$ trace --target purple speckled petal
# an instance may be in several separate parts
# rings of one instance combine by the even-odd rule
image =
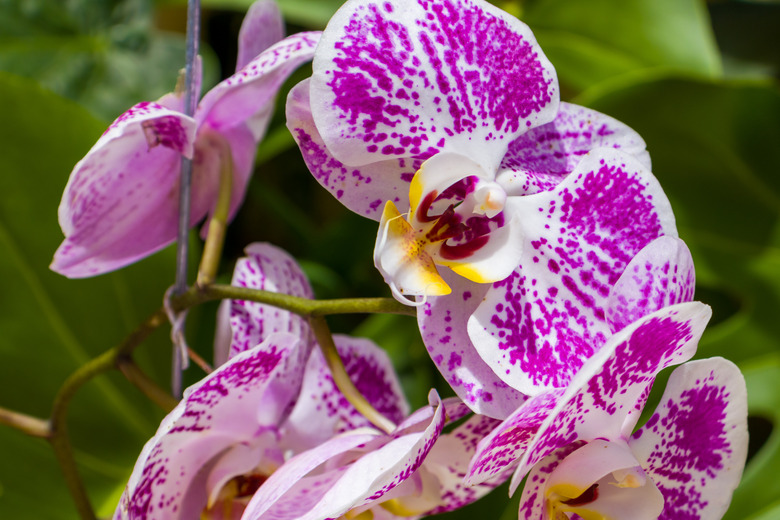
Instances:
[[[74,278],[97,275],[125,266],[162,248],[175,239],[178,220],[176,205],[180,156],[192,157],[196,126],[194,120],[155,103],[140,103],[121,115],[106,131],[88,153],[74,168],[64,192],[59,209],[59,221],[66,238],[55,254],[51,267],[56,272]]]
[[[509,478],[511,473],[500,474],[495,478],[474,486],[467,486],[464,482],[470,460],[476,451],[478,442],[500,424],[498,420],[482,415],[474,415],[451,432],[440,436],[425,461],[424,468],[431,474],[435,475],[440,486],[441,500],[443,504],[430,511],[426,512],[426,516],[454,510],[476,501]]]
[[[263,408],[270,412],[272,408],[285,408],[286,404],[276,400],[274,385],[290,354],[298,347],[299,339],[289,334],[278,334],[262,347],[247,351],[216,370],[199,383],[187,389],[181,402],[164,420],[155,436],[146,444],[135,467],[114,516],[127,520],[158,520],[176,518],[189,512],[197,516],[206,504],[207,490],[190,488],[205,483],[198,480],[198,472],[216,456],[237,443],[251,444],[266,439],[263,433],[278,426],[274,422],[258,422],[258,409]]]
[[[510,488],[515,489],[530,468],[555,450],[580,440],[628,438],[646,401],[655,376],[666,367],[686,361],[695,353],[698,342],[711,315],[711,308],[698,302],[690,302],[668,307],[641,319],[612,336],[604,348],[585,365],[541,426],[532,424],[530,429],[535,430],[525,449]]]
[[[479,442],[476,453],[471,461],[466,479],[466,485],[474,485],[494,478],[513,466],[522,456],[540,427],[557,408],[565,393],[564,389],[557,389],[535,396],[527,401],[489,434]]]
[[[506,213],[511,211],[521,227],[522,257],[520,265],[507,279],[495,283],[468,322],[469,336],[481,356],[501,379],[524,394],[533,395],[547,389],[566,386],[585,361],[603,345],[610,333],[604,310],[611,289],[632,259],[644,246],[661,235],[677,236],[673,214],[669,202],[656,179],[634,158],[615,149],[599,148],[585,156],[574,171],[553,190],[526,196],[508,198]]]
[[[608,147],[620,150],[635,157],[647,170],[651,169],[650,158],[643,140],[638,134],[626,125],[606,115],[578,105],[562,102],[555,119],[551,122],[533,129],[513,141],[502,161],[497,180],[509,195],[527,195],[552,189],[574,170],[584,155],[597,147]]]
[[[371,423],[350,404],[337,388],[320,351],[316,349],[311,355],[307,364],[299,399],[285,424],[284,441],[289,446],[315,446],[337,434],[363,427],[372,427]],[[382,415],[396,424],[400,423],[410,412],[391,362],[386,353],[369,340],[335,334],[334,339],[347,372],[358,390]]]
[[[239,30],[236,72],[243,68],[259,54],[284,37],[284,21],[277,3],[273,0],[258,0],[250,6]]]
[[[645,470],[665,497],[665,509],[659,518],[663,520],[708,519],[721,518],[728,507],[733,492],[740,480],[747,453],[747,401],[745,383],[738,367],[721,357],[690,362],[676,369],[670,377],[659,406],[647,423],[634,434],[629,444]]]
[[[613,332],[619,330],[642,317],[666,306],[693,300],[695,285],[695,274],[693,262],[690,252],[683,241],[674,237],[663,236],[653,241],[640,251],[629,264],[621,277],[612,289],[606,307],[606,318]]]
[[[554,69],[542,52],[529,28],[503,11],[481,0],[410,0],[405,2],[349,0],[333,17],[326,28],[313,63],[311,97],[314,120],[333,156],[345,164],[358,165],[376,162],[378,157],[410,157],[440,151],[458,152],[479,161],[486,171],[495,171],[510,141],[530,128],[552,120],[558,108],[558,89]]]
[[[481,442],[470,468],[469,482],[475,483],[497,474],[510,464],[520,459],[520,464],[511,484],[514,489],[531,467],[553,451],[579,440],[627,436],[633,427],[643,406],[655,375],[665,367],[685,361],[693,355],[698,341],[711,314],[710,308],[698,302],[691,302],[669,307],[646,317],[612,336],[602,350],[587,362],[568,387],[547,392],[531,398]]]
[[[264,134],[271,115],[271,106],[280,87],[287,78],[298,66],[312,58],[320,34],[316,32],[306,32],[290,36],[272,46],[258,55],[240,71],[218,84],[205,95],[198,107],[195,117],[199,124],[221,132],[241,124],[247,125],[256,141],[260,140]]]
[[[406,209],[409,204],[409,183],[427,156],[416,159],[408,158],[388,159],[356,167],[347,166],[335,159],[325,145],[312,119],[309,94],[310,80],[306,79],[295,86],[289,93],[286,107],[287,125],[301,151],[304,160],[317,181],[348,208],[356,213],[375,220],[379,220],[386,201],[391,200],[399,207]]]
[[[499,379],[478,354],[470,340],[466,328],[468,317],[476,310],[489,286],[484,284],[477,284],[454,274],[445,269],[441,269],[440,274],[451,287],[452,293],[446,297],[430,297],[418,312],[418,322],[424,343],[432,359],[444,377],[459,397],[476,413],[502,419],[506,418],[524,402],[525,396]]]
[[[234,270],[232,285],[281,293],[306,298],[313,298],[313,292],[305,275],[301,270],[294,258],[284,251],[268,243],[253,243],[245,248],[246,257],[239,259]],[[293,313],[268,305],[242,300],[231,300],[229,317],[232,336],[229,357],[234,356],[261,343],[271,334],[277,332],[288,332],[303,339],[305,344],[311,344],[311,332],[305,319]],[[223,363],[223,359],[216,359],[216,363]],[[301,349],[307,351],[302,354],[308,356],[308,349]]]
[[[382,446],[374,442],[353,454],[358,456],[340,457],[347,463],[345,471],[339,470],[338,479],[328,478],[329,490],[305,512],[296,507],[296,520],[312,520],[326,518],[337,518],[350,510],[371,504],[411,476],[421,465],[443,428],[445,419],[444,408],[438,401],[435,411],[426,415],[428,421],[404,430],[400,429],[383,439]],[[260,489],[248,506],[244,516],[245,520],[255,520],[275,518],[274,509],[288,510],[290,505],[300,502],[307,491],[299,486],[294,487],[290,484],[304,476],[303,466],[298,460],[305,458],[316,458],[322,461],[332,458],[331,467],[339,462],[336,458],[327,457],[324,447],[327,443],[292,458],[275,473],[269,479]],[[364,437],[358,430],[333,439],[348,439],[357,435]],[[284,486],[277,484],[282,480],[287,483],[285,490],[280,493]],[[264,490],[272,482],[274,492]],[[307,464],[306,468],[315,469],[315,464]]]

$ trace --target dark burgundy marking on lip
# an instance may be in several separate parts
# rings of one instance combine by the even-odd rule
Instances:
[[[579,496],[568,500],[563,500],[561,501],[563,504],[575,506],[582,505],[590,503],[594,501],[598,498],[598,483],[595,483],[592,485]]]
[[[465,243],[453,245],[443,243],[439,251],[442,258],[446,260],[459,260],[471,256],[488,242],[488,236],[479,236]]]

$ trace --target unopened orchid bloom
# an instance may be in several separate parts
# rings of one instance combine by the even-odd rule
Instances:
[[[657,372],[692,357],[711,311],[698,301],[668,306],[625,327],[611,339],[602,351],[585,365],[569,386],[532,397],[480,443],[466,482],[477,482],[511,468],[516,468],[510,488],[513,492],[527,475],[518,517],[531,520],[561,520],[572,518],[607,520],[635,520],[676,519],[717,520],[724,514],[740,478],[747,451],[747,407],[745,383],[737,367],[725,359],[717,358],[690,362],[675,370],[653,415],[641,429],[634,430]]]
[[[203,219],[216,206],[221,175],[230,175],[231,183],[229,218],[234,216],[244,197],[251,174],[258,141],[262,139],[271,116],[275,96],[284,81],[299,65],[312,57],[320,33],[301,33],[282,39],[282,21],[275,3],[264,0],[250,8],[240,33],[237,72],[217,85],[203,97],[192,118],[184,114],[184,100],[181,93],[167,94],[157,101],[140,103],[117,118],[72,172],[59,207],[59,221],[66,238],[55,254],[51,269],[72,278],[93,276],[124,267],[166,246],[176,238],[178,223],[178,191],[181,157],[193,160],[191,226]],[[196,67],[195,96],[200,92],[200,68]]]
[[[430,397],[431,405],[415,412],[389,434],[367,428],[348,432],[290,459],[269,478],[253,497],[244,514],[243,520],[323,520],[328,518],[373,519],[412,518],[449,511],[463,506],[479,498],[509,477],[506,473],[474,487],[464,486],[462,481],[469,461],[479,440],[497,424],[497,420],[483,416],[473,416],[449,433],[441,435],[445,422],[459,419],[469,411],[458,399],[449,399],[442,402],[433,391]]]

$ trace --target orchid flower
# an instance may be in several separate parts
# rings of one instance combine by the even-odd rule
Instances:
[[[202,381],[187,390],[182,401],[164,421],[142,452],[115,514],[114,519],[171,520],[197,518],[208,520],[240,518],[253,493],[292,454],[303,452],[348,431],[366,428],[371,424],[349,404],[334,384],[321,353],[315,350],[308,356],[300,355],[311,351],[309,337],[275,330],[286,318],[266,320],[267,334],[259,334],[260,344],[237,353]],[[336,343],[349,375],[358,390],[391,421],[401,422],[409,411],[388,356],[368,340],[337,336]]]
[[[216,205],[221,171],[230,174],[232,183],[229,218],[234,216],[244,197],[253,166],[257,145],[263,136],[271,116],[275,94],[294,69],[312,57],[320,33],[300,33],[274,43],[282,37],[282,21],[277,7],[272,2],[262,1],[251,7],[241,27],[237,73],[217,85],[203,97],[193,117],[183,114],[184,101],[179,93],[166,95],[157,101],[137,104],[114,121],[89,152],[75,167],[66,186],[59,209],[59,220],[65,239],[55,254],[51,269],[72,278],[93,276],[126,266],[166,246],[176,238],[178,223],[178,190],[181,156],[193,159],[191,226],[203,219]],[[196,67],[195,92],[200,92],[200,68]]]
[[[464,486],[462,480],[478,441],[497,424],[497,420],[484,416],[473,416],[449,433],[441,434],[445,422],[456,420],[470,411],[458,399],[440,400],[432,390],[429,406],[415,412],[389,434],[366,428],[348,432],[290,459],[269,478],[253,497],[246,509],[242,520],[266,520],[270,519],[307,520],[334,518],[386,519],[399,517],[412,518],[453,510],[474,501],[508,478],[506,473],[474,487]]]
[[[604,315],[607,297],[633,257],[658,236],[677,236],[669,200],[650,171],[650,162],[642,138],[622,123],[591,110],[559,101],[554,71],[525,25],[482,0],[398,0],[369,2],[348,1],[326,27],[313,62],[313,76],[290,91],[287,109],[288,124],[314,177],[351,210],[380,222],[374,260],[398,299],[411,304],[406,296],[423,297],[418,317],[424,341],[438,367],[462,399],[477,412],[503,419],[529,395],[566,385],[585,360],[602,345],[611,332]]]
[[[598,519],[720,519],[740,478],[747,451],[747,408],[745,382],[736,366],[722,357],[687,363],[673,372],[655,413],[641,429],[633,431],[658,371],[691,358],[711,312],[708,307],[695,301],[666,307],[623,328],[583,368],[567,388],[554,390],[531,398],[480,443],[466,482],[479,482],[511,467],[516,468],[510,489],[514,490],[528,474],[520,505],[520,518],[559,520],[569,518]]]

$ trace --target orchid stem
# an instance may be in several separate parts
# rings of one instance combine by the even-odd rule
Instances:
[[[220,167],[219,190],[218,197],[209,224],[208,232],[200,265],[196,284],[203,286],[213,283],[216,276],[222,252],[230,209],[232,195],[233,173],[233,165],[231,148],[225,139],[215,133],[208,133],[205,137],[219,149]]]
[[[44,420],[18,412],[0,407],[0,424],[4,424],[20,431],[30,436],[42,438],[49,438],[51,434],[49,423]]]
[[[146,375],[130,357],[120,357],[117,361],[117,365],[119,369],[128,381],[134,385],[148,398],[166,412],[169,412],[175,408],[178,403],[178,401],[154,382],[153,380]]]
[[[192,160],[182,156],[179,193],[179,220],[178,227],[175,294],[182,294],[187,290],[188,240],[187,241],[190,224],[191,185],[192,175]],[[188,0],[188,12],[186,36],[185,96],[184,111],[187,116],[192,116],[195,110],[197,94],[194,90],[195,63],[198,52],[200,16],[200,0]],[[182,360],[178,345],[173,345],[172,352],[172,365],[171,386],[173,395],[178,398],[181,394]]]
[[[320,316],[311,316],[309,321],[317,341],[321,349],[334,381],[337,387],[354,408],[379,429],[390,434],[396,427],[394,423],[383,416],[374,408],[355,386],[349,376],[339,354],[325,318]]]

